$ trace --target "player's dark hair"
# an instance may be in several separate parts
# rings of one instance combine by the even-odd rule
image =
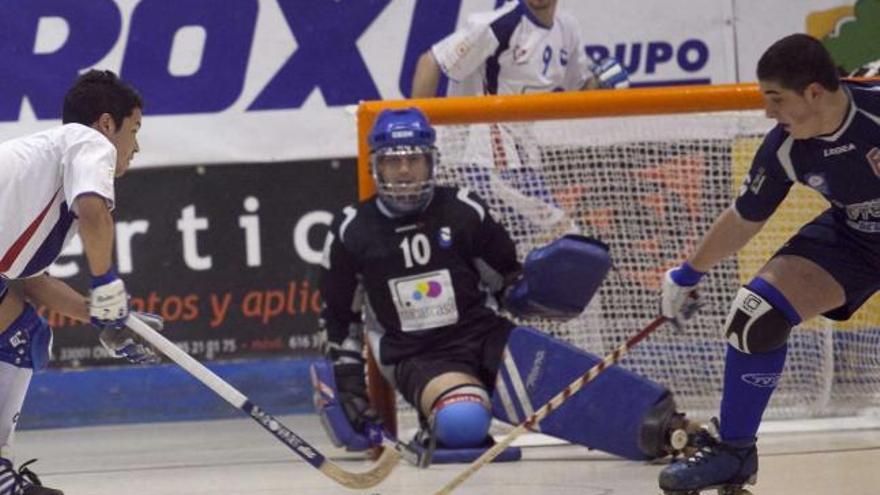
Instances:
[[[112,71],[92,69],[80,76],[66,94],[63,106],[62,123],[78,123],[88,126],[93,125],[104,112],[110,114],[117,129],[121,127],[124,118],[131,115],[136,108],[143,108],[143,101],[140,95],[132,86],[118,78]]]
[[[830,91],[836,91],[840,85],[838,69],[830,54],[820,41],[806,34],[792,34],[777,41],[766,50],[759,60],[757,67],[757,76],[760,81],[771,81],[779,84],[784,88],[801,93],[811,84],[815,82]]]

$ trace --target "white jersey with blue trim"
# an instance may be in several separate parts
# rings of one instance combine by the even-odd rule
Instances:
[[[573,17],[557,10],[552,26],[544,26],[520,0],[506,2],[499,10],[471,15],[464,27],[432,46],[432,54],[449,81],[447,96],[521,94],[535,92],[545,92],[582,89],[589,74],[587,56],[581,43],[578,25]]]
[[[835,219],[848,227],[857,235],[880,247],[880,131],[880,83],[860,83],[843,81],[842,86],[849,98],[849,107],[842,125],[833,133],[803,140],[795,139],[779,125],[769,132],[756,154],[750,171],[734,205],[740,216],[751,221],[763,221],[772,214],[785,197],[794,182],[800,182],[822,194],[829,201]]]
[[[112,209],[114,201],[114,183],[117,152],[112,143],[98,131],[80,124],[67,124],[0,144],[0,276],[11,279],[27,277],[43,272],[58,256],[66,243],[76,231],[75,199],[84,194],[93,194],[103,197]]]

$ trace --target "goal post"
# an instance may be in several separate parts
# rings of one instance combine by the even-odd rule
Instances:
[[[757,109],[761,107],[761,97],[757,84],[729,84],[721,85],[687,86],[671,88],[645,88],[625,90],[542,93],[523,95],[481,96],[375,101],[360,102],[357,109],[359,194],[362,199],[371,196],[375,190],[369,171],[369,152],[367,137],[377,116],[382,110],[416,107],[425,113],[432,125],[527,121],[556,119],[681,113]]]
[[[761,93],[755,83],[480,97],[465,97],[363,102],[358,109],[359,159],[359,194],[363,200],[374,193],[366,138],[377,115],[386,108],[420,107],[437,130],[440,161],[436,171],[438,183],[468,187],[484,198],[515,239],[520,257],[562,232],[575,230],[601,239],[610,246],[615,267],[582,316],[567,323],[540,320],[524,322],[600,356],[610,352],[656,316],[661,276],[666,269],[680,263],[721,211],[728,207],[738,192],[762,137],[775,124],[763,115]],[[723,383],[725,341],[720,334],[733,295],[798,227],[827,207],[825,200],[808,188],[797,186],[761,233],[736,256],[715,267],[701,286],[706,305],[682,333],[662,330],[632,352],[623,365],[672,389],[680,408],[699,418],[716,414]],[[838,323],[820,318],[803,323],[792,333],[784,376],[765,418],[796,418],[852,414],[875,408],[880,402],[880,302],[875,297],[848,322]],[[381,413],[393,428],[395,398],[371,362],[370,393]]]

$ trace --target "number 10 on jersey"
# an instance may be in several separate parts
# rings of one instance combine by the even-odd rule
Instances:
[[[412,268],[414,264],[425,265],[429,262],[431,255],[431,248],[430,243],[426,235],[422,233],[418,233],[410,238],[408,237],[403,239],[399,246],[403,252],[405,267]]]

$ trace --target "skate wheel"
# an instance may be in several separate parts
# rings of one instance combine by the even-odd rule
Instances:
[[[687,447],[689,437],[687,433],[684,429],[676,429],[671,433],[669,441],[670,443],[670,447],[676,451],[680,451]]]

